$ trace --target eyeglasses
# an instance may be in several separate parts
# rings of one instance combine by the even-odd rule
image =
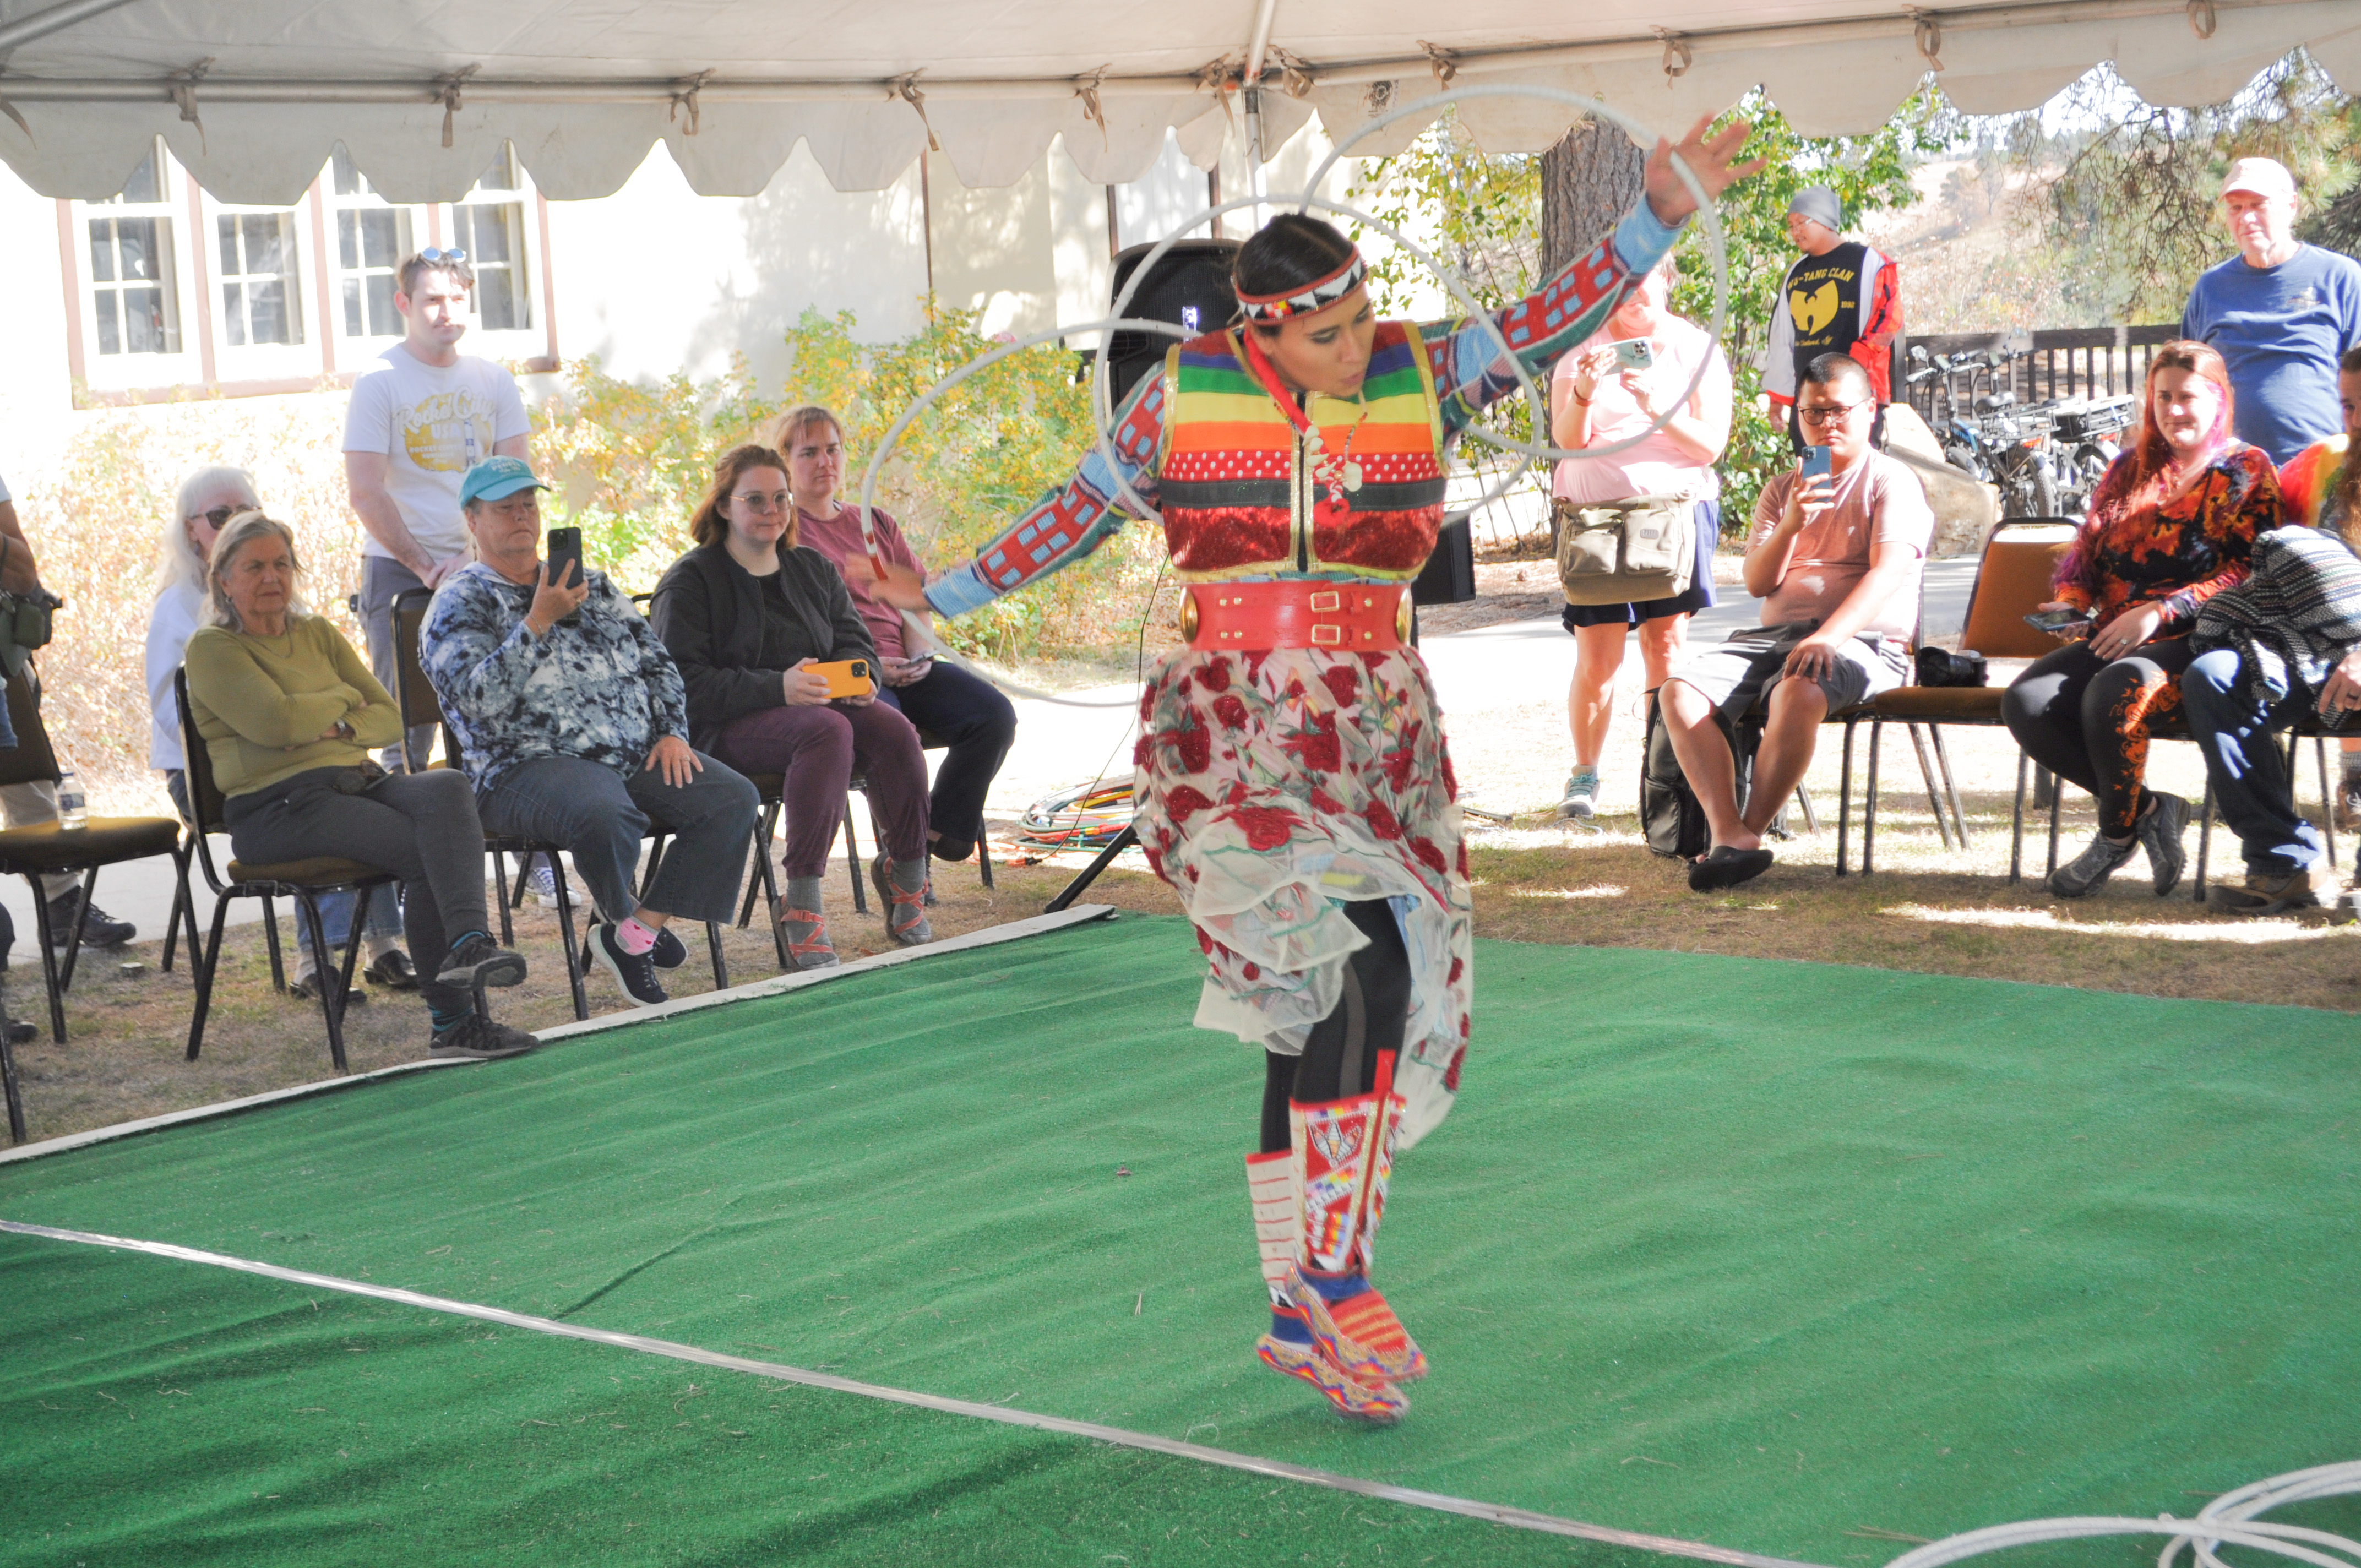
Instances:
[[[421,259],[430,264],[465,265],[468,258],[468,253],[462,249],[426,248],[418,253]]]
[[[1866,405],[1868,399],[1850,403],[1817,405],[1797,405],[1796,411],[1799,421],[1816,424],[1833,423],[1854,410]]]
[[[245,505],[224,505],[199,514],[194,514],[185,520],[190,522],[203,520],[217,532],[234,517],[244,511],[258,509]]]
[[[786,509],[790,500],[790,493],[786,491],[767,494],[763,492],[750,490],[734,493],[732,498],[740,506],[757,512],[783,511]]]

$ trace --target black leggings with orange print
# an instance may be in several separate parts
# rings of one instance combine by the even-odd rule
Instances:
[[[2151,728],[2158,719],[2180,709],[2180,677],[2194,658],[2185,637],[2151,641],[2129,655],[2108,663],[2093,653],[2085,641],[2068,644],[2033,663],[2004,693],[2003,718],[2015,739],[2035,762],[2090,793],[2097,801],[2101,831],[2118,841],[2132,834],[2145,802],[2144,777]]]

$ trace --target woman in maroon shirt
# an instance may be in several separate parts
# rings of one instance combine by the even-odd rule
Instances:
[[[962,861],[982,843],[984,799],[1014,739],[1016,717],[1010,701],[989,684],[949,664],[908,656],[901,611],[874,597],[866,580],[851,580],[847,586],[875,645],[883,671],[878,697],[902,712],[932,744],[947,743],[949,750],[936,775],[928,804],[928,841],[931,858]],[[846,465],[841,422],[827,408],[806,405],[785,415],[777,427],[774,446],[786,455],[801,543],[832,558],[839,565],[868,553],[857,510],[838,503]],[[923,569],[891,517],[881,510],[871,513],[879,553],[889,563],[923,575]]]

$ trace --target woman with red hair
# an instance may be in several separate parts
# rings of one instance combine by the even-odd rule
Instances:
[[[2247,577],[2255,535],[2277,525],[2280,495],[2268,456],[2230,435],[2234,398],[2222,356],[2202,342],[2179,341],[2159,347],[2149,366],[2136,440],[2106,472],[2092,497],[2088,516],[2055,577],[2056,599],[2041,607],[2082,618],[2059,634],[2073,640],[2025,670],[2004,695],[2003,716],[2015,740],[2037,763],[2093,795],[2100,826],[2091,846],[2050,875],[2048,887],[2059,897],[2081,897],[2096,890],[2139,848],[2146,849],[2156,894],[2167,894],[2180,878],[2189,802],[2143,784],[2148,738],[2154,720],[2180,707],[2179,677],[2193,658],[2186,635],[2204,600]]]

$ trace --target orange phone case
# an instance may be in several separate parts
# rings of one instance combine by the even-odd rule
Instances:
[[[828,695],[829,699],[873,695],[875,688],[868,661],[863,658],[816,663],[807,667],[810,673],[820,674],[829,681]]]

